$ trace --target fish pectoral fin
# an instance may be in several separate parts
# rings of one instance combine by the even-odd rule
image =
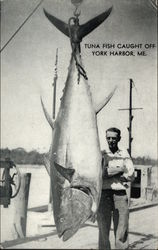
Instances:
[[[70,182],[71,182],[73,174],[74,174],[75,170],[70,168],[65,168],[57,163],[55,161],[54,163],[55,167],[58,172],[66,179]]]
[[[54,129],[54,123],[51,117],[47,111],[45,107],[41,96],[41,103],[43,110],[45,116],[52,129]]]
[[[116,89],[117,89],[117,86],[115,86],[115,87],[111,93],[104,99],[106,100],[102,100],[104,101],[98,105],[95,110],[97,115],[105,106],[110,100],[114,94]]]

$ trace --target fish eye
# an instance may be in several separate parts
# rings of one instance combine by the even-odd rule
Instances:
[[[64,222],[64,218],[61,217],[60,220],[60,222]]]

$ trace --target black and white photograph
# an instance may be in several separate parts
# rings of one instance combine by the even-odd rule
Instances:
[[[157,0],[21,0],[0,0],[1,26],[1,132],[0,165],[0,249],[92,249],[106,250],[119,249],[142,249],[158,250],[158,185],[157,132]]]

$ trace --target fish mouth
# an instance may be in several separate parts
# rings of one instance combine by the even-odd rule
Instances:
[[[63,210],[61,212],[59,218],[58,229],[57,227],[58,236],[64,241],[66,241],[74,235],[85,221],[90,217],[92,213],[91,209],[93,202],[90,189],[86,186],[85,186],[77,184],[65,189],[65,192],[63,196],[62,204],[61,206]],[[62,222],[61,218],[63,218]],[[64,208],[65,205],[65,210]]]
[[[74,234],[75,233],[72,227],[66,229],[59,235],[60,239],[61,237],[63,241],[66,241],[71,238]]]

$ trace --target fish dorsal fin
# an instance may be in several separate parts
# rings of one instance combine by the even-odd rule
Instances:
[[[51,117],[47,111],[42,100],[42,96],[41,98],[41,102],[44,113],[45,116],[52,129],[54,129],[54,123]]]
[[[106,97],[104,101],[97,106],[95,110],[96,112],[97,115],[105,106],[110,100],[114,94],[116,89],[117,89],[117,86],[115,86],[115,87],[111,93]]]
[[[73,174],[74,174],[75,170],[70,168],[65,168],[57,163],[55,161],[54,163],[55,167],[58,172],[66,179],[70,182],[71,182]]]

